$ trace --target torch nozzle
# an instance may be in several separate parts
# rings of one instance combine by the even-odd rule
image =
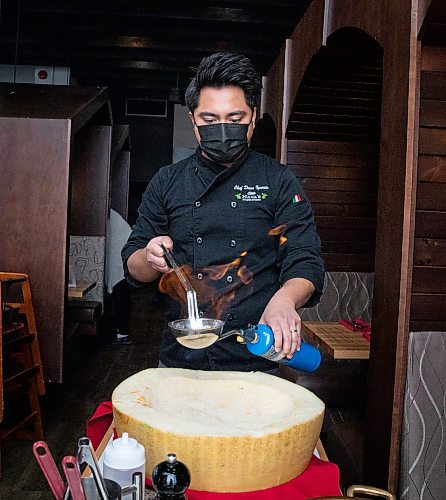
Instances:
[[[233,335],[237,335],[237,341],[244,343],[255,343],[258,339],[258,335],[253,326],[243,329],[237,329],[222,333],[219,337],[219,340],[226,338]]]

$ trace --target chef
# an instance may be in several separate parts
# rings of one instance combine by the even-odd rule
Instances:
[[[186,103],[198,145],[196,152],[190,157],[160,169],[153,177],[144,194],[139,209],[139,216],[122,254],[127,280],[135,286],[152,281],[171,270],[166,263],[160,243],[172,250],[178,263],[188,264],[197,280],[207,280],[221,297],[231,297],[223,316],[226,330],[245,327],[249,324],[264,323],[272,328],[275,338],[275,350],[290,358],[300,346],[300,318],[296,309],[316,305],[322,292],[324,265],[320,253],[320,241],[316,230],[311,206],[294,174],[286,167],[266,156],[250,151],[249,144],[255,126],[257,103],[261,89],[261,79],[249,59],[239,54],[217,53],[202,60],[186,92]],[[203,349],[189,349],[178,344],[166,325],[160,353],[160,366],[206,370],[272,371],[278,367],[274,362],[253,355],[232,336]],[[166,322],[186,317],[180,302],[169,298],[166,307]],[[241,264],[231,268],[216,279],[211,280],[212,270],[235,261]],[[240,266],[252,277],[248,284]],[[205,317],[213,317],[211,312],[205,311]]]

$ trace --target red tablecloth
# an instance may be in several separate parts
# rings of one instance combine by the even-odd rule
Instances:
[[[342,496],[339,486],[339,469],[335,464],[321,460],[313,456],[309,465],[305,471],[294,479],[279,486],[259,491],[240,493],[215,493],[188,489],[187,494],[189,500],[304,500],[322,496]],[[98,445],[112,422],[112,407],[111,402],[105,402],[99,406],[87,424],[87,435],[91,440],[95,449]]]

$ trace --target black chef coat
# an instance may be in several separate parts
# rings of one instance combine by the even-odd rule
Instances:
[[[168,235],[173,240],[175,257],[179,264],[189,264],[198,279],[207,279],[205,268],[230,263],[246,252],[241,262],[254,276],[248,285],[242,285],[236,269],[230,269],[220,280],[210,282],[220,295],[234,289],[234,297],[221,319],[226,320],[225,331],[258,322],[269,300],[288,279],[300,277],[310,280],[315,286],[316,290],[306,306],[316,305],[319,300],[323,284],[324,265],[320,255],[320,240],[316,231],[311,206],[294,174],[286,167],[266,156],[248,150],[242,160],[228,168],[205,159],[198,148],[193,155],[179,162],[162,168],[154,175],[143,196],[138,219],[122,252],[126,279],[135,286],[141,285],[130,276],[126,263],[131,254],[144,247],[155,236]],[[168,367],[210,370],[270,370],[278,365],[259,357],[252,355],[243,344],[239,344],[234,336],[220,341],[205,349],[194,350],[180,346],[166,326],[159,360]],[[166,321],[187,317],[187,310],[176,301],[167,298]],[[270,230],[282,225],[286,241],[281,244],[280,235],[269,235]],[[212,312],[206,311],[204,317],[213,317]]]

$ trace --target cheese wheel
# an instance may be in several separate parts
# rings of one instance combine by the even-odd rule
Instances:
[[[313,393],[291,382],[259,372],[215,372],[162,368],[144,370],[123,381],[114,391],[112,396],[114,419],[119,436],[125,431],[144,446],[146,451],[146,474],[150,478],[153,467],[166,459],[167,453],[173,453],[191,470],[191,489],[215,492],[242,492],[259,490],[279,485],[296,477],[308,466],[320,433],[325,406]]]

